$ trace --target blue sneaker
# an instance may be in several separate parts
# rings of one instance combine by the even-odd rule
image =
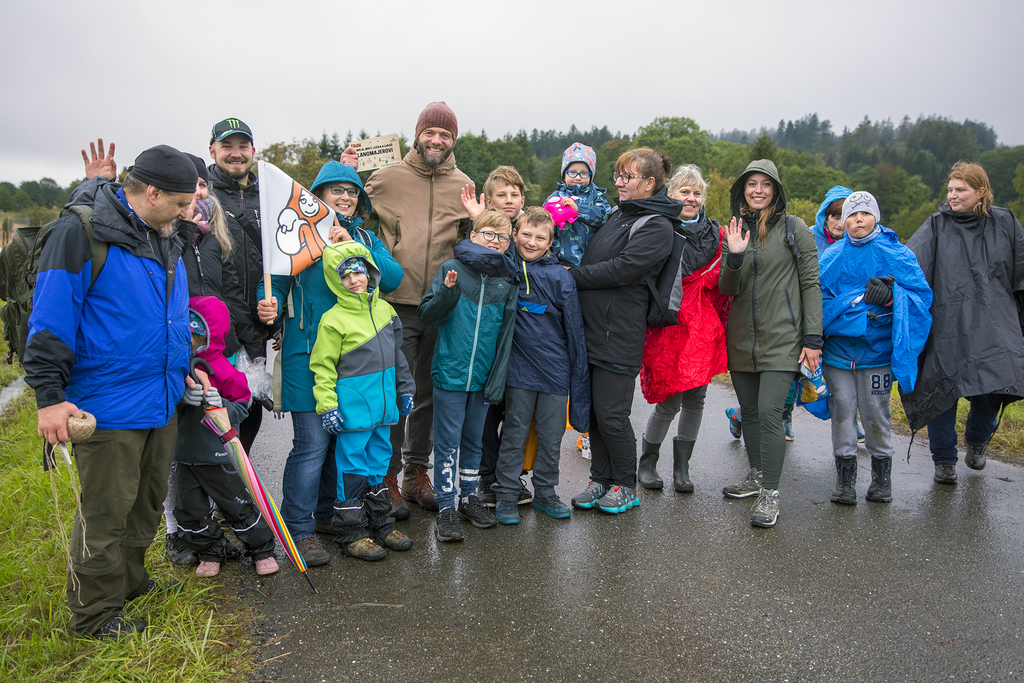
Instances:
[[[552,518],[559,519],[569,518],[571,515],[571,509],[563,503],[555,494],[547,497],[534,497],[532,504],[534,508],[543,512]]]
[[[596,504],[597,509],[607,513],[616,514],[624,512],[631,508],[639,505],[639,500],[636,494],[636,489],[622,486],[613,486]]]
[[[514,525],[520,523],[520,517],[517,506],[516,501],[498,501],[495,515],[499,524],[506,525]]]
[[[570,500],[574,507],[584,509],[589,509],[593,508],[596,502],[604,496],[606,489],[600,484],[591,480],[586,489],[581,493]]]
[[[732,436],[736,439],[741,439],[741,421],[738,408],[734,407],[729,407],[725,412],[729,422],[729,429]]]

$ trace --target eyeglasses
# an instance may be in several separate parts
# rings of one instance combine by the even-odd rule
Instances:
[[[613,182],[617,183],[620,179],[624,184],[628,184],[631,180],[641,178],[645,178],[646,176],[639,175],[635,175],[623,174],[617,172],[613,172],[612,176]]]
[[[339,185],[330,185],[329,188],[332,194],[336,196],[347,195],[352,198],[358,198],[360,191],[358,187],[346,187]]]
[[[591,172],[587,171],[567,170],[565,173],[569,178],[580,179],[589,179],[591,176]]]
[[[497,233],[489,230],[483,231],[473,230],[473,232],[482,236],[486,241],[494,241],[496,240],[501,243],[507,243],[511,241],[511,235],[504,233]]]

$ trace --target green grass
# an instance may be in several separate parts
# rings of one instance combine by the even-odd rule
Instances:
[[[143,634],[114,643],[72,639],[66,629],[71,614],[65,600],[66,544],[63,534],[69,534],[76,503],[67,468],[54,475],[42,471],[33,395],[29,390],[0,419],[0,636],[0,680],[52,682],[57,681],[219,681],[244,679],[253,668],[254,646],[246,632],[252,617],[225,588],[193,577],[191,570],[176,570],[163,558],[163,533],[150,549],[146,564],[157,582],[177,578],[186,584],[175,594],[146,596],[130,604],[125,611],[130,618],[148,620],[149,626]]]

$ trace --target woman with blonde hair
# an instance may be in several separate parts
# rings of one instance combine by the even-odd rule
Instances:
[[[919,377],[913,391],[902,396],[903,404],[913,431],[927,425],[936,483],[957,484],[957,435],[955,422],[958,399],[968,398],[971,405],[964,436],[967,447],[965,462],[969,468],[980,470],[986,466],[985,449],[997,427],[1000,408],[1024,396],[1024,229],[1009,210],[991,205],[992,193],[987,174],[980,165],[960,161],[950,171],[946,199],[906,243],[915,254],[933,292],[931,332],[919,360]]]
[[[819,284],[818,257],[813,235],[800,218],[786,214],[786,196],[774,163],[769,160],[752,161],[731,188],[732,219],[726,230],[726,251],[718,288],[722,294],[734,297],[727,327],[728,365],[742,412],[742,431],[750,469],[743,480],[722,490],[728,498],[757,497],[751,512],[751,524],[767,528],[775,526],[779,513],[779,486],[786,450],[783,426],[783,411],[788,392],[802,364],[812,371],[818,367],[822,345],[822,296]]]

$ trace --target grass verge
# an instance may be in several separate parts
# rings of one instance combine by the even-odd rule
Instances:
[[[126,616],[149,621],[145,633],[114,643],[73,639],[66,632],[70,614],[65,598],[66,544],[63,538],[70,530],[76,503],[67,468],[43,473],[32,391],[26,391],[0,419],[0,639],[0,680],[52,682],[59,681],[187,681],[194,682],[243,680],[253,668],[254,645],[246,632],[252,617],[224,587],[194,578],[191,571],[176,570],[163,558],[162,532],[147,555],[147,566],[157,582],[178,578],[186,584],[181,591],[167,595],[149,595],[128,605]]]

